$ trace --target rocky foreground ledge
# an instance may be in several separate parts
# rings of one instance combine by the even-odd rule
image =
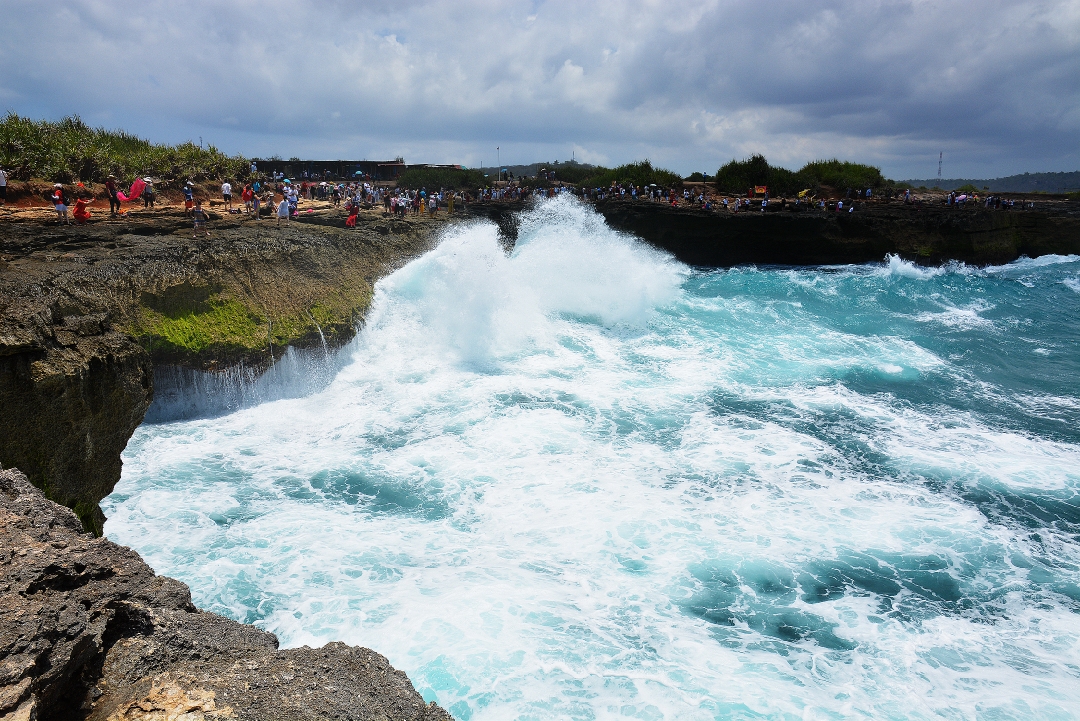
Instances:
[[[193,607],[188,587],[178,581],[154,574],[136,552],[85,532],[74,512],[48,500],[17,470],[0,471],[0,720],[84,719],[88,721],[246,719],[450,720],[449,714],[433,703],[427,705],[403,672],[395,670],[384,657],[368,649],[333,642],[321,648],[279,649],[275,635]]]

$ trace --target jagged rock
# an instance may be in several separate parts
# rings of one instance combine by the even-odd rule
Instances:
[[[129,720],[266,719],[448,720],[450,716],[436,704],[425,704],[404,673],[394,669],[384,657],[368,649],[332,643],[324,647],[280,650],[274,635],[195,608],[184,583],[155,574],[134,551],[84,532],[77,517],[68,509],[50,501],[17,470],[0,471],[0,719],[85,719],[89,721]]]

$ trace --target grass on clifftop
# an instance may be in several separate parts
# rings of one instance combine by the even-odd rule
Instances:
[[[90,127],[75,115],[56,121],[35,121],[10,112],[0,120],[0,166],[9,171],[13,179],[26,180],[37,178],[66,183],[77,181],[103,182],[111,172],[123,183],[129,182],[136,176],[150,175],[159,180],[199,180],[243,177],[249,171],[249,162],[243,157],[226,155],[213,146],[204,148],[189,142],[171,146],[153,143],[125,132]]]

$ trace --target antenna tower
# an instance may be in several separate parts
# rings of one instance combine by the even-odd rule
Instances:
[[[939,161],[937,175],[937,179],[940,180],[942,176],[942,167],[943,151],[939,153]]]

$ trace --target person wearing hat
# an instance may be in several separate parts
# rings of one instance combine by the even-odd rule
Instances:
[[[51,198],[57,214],[58,220],[63,222],[66,225],[70,224],[67,213],[67,202],[62,183],[56,183]]]
[[[194,203],[193,188],[193,184],[190,180],[182,187],[185,199],[185,215],[187,216],[191,215]]]
[[[155,204],[155,195],[153,185],[153,181],[151,177],[148,176],[143,178],[143,182],[146,184],[143,192],[144,208],[152,208]]]
[[[116,176],[111,174],[107,178],[105,185],[109,197],[110,207],[110,215],[114,217],[120,212],[121,206],[120,201],[117,195]]]

